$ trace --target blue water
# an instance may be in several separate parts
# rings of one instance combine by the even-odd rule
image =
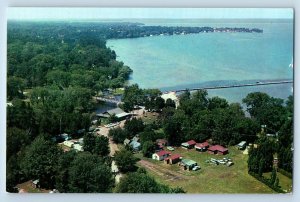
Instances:
[[[141,88],[158,88],[162,90],[171,90],[180,87],[200,86],[206,82],[212,82],[217,85],[225,81],[231,81],[242,82],[246,80],[258,80],[262,81],[266,80],[289,79],[293,79],[293,70],[288,66],[292,62],[293,54],[293,22],[281,20],[264,21],[254,20],[236,21],[188,20],[171,20],[135,20],[135,22],[143,22],[147,25],[186,26],[236,27],[246,27],[259,28],[263,29],[264,33],[206,33],[186,35],[159,36],[131,39],[108,40],[107,45],[116,51],[118,58],[133,69],[133,73],[131,76],[130,83],[138,83]],[[292,84],[284,84],[282,85],[249,87],[234,89],[210,90],[209,95],[224,97],[232,101],[239,101],[250,92],[257,91],[266,92],[276,97],[285,98],[292,93],[291,88]]]

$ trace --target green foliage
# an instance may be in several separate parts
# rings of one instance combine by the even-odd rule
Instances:
[[[7,129],[7,147],[6,152],[7,160],[12,156],[16,154],[17,151],[19,151],[24,148],[31,142],[29,132],[15,127],[12,127]]]
[[[119,127],[115,128],[113,128],[109,130],[109,137],[111,137],[114,142],[118,144],[123,144],[124,140],[126,139],[128,135],[127,131]]]
[[[133,118],[129,120],[126,120],[124,126],[125,129],[130,135],[132,137],[137,134],[143,131],[145,126],[144,125],[143,121],[142,120],[142,119]]]
[[[248,167],[249,172],[253,172],[259,174],[257,175],[261,176],[263,172],[270,172],[273,166],[273,155],[275,150],[274,147],[274,143],[270,141],[267,137],[261,137],[263,138],[259,139],[258,145],[260,145],[256,148],[251,148],[249,152]]]
[[[55,177],[55,185],[56,189],[60,191],[61,193],[65,193],[69,192],[69,187],[70,177],[69,172],[71,163],[73,162],[77,154],[75,150],[72,150],[68,152],[64,152],[62,155],[61,154],[58,160],[57,171],[57,173]]]
[[[108,119],[109,123],[114,123],[118,121],[119,120],[117,116],[115,114],[113,114],[110,116],[109,117]]]
[[[109,148],[109,140],[107,137],[101,136],[95,136],[94,134],[90,133],[86,133],[84,136],[83,143],[83,147],[84,151],[90,152],[91,154],[95,154],[99,155],[103,157],[108,155],[110,151]]]
[[[22,98],[24,97],[23,92],[26,86],[26,83],[24,79],[18,77],[12,76],[7,79],[7,96],[9,100],[12,100],[14,98]]]
[[[103,157],[107,156],[110,152],[109,145],[109,139],[107,137],[103,136],[98,136],[100,137],[96,137],[95,144],[94,152],[92,153],[99,155]]]
[[[83,150],[87,152],[94,153],[95,144],[96,140],[96,136],[95,135],[90,133],[86,133],[83,138]]]
[[[279,184],[279,180],[277,177],[275,184],[271,184],[269,179],[267,179],[262,176],[258,175],[258,174],[253,172],[249,172],[249,174],[253,176],[255,178],[261,182],[265,184],[272,189],[278,193],[286,193],[278,186]]]
[[[133,85],[126,87],[124,93],[123,98],[124,106],[124,110],[127,111],[131,111],[134,107],[136,105],[142,105],[140,104],[144,103],[144,94],[142,88],[141,90],[137,84],[133,84]]]
[[[136,164],[137,160],[131,152],[125,149],[123,149],[121,150],[116,152],[114,160],[115,160],[116,164],[121,172],[124,172],[135,171],[137,168],[135,164]]]
[[[142,145],[142,152],[144,157],[146,157],[150,158],[151,156],[155,151],[155,144],[151,141],[145,141]]]
[[[21,163],[21,168],[26,175],[30,179],[39,179],[41,187],[46,188],[54,188],[57,161],[62,152],[53,142],[47,140],[46,141],[44,137],[40,136],[34,140],[30,146],[26,149],[24,158]]]
[[[114,184],[114,178],[110,168],[102,159],[97,156],[84,152],[79,153],[71,163],[68,174],[69,175],[67,184],[65,181],[64,183],[69,185],[68,192],[75,193],[104,193],[111,192]]]
[[[153,178],[149,176],[144,172],[138,172],[134,173],[130,173],[126,176],[122,178],[120,182],[116,188],[117,193],[185,193],[185,192],[182,188],[176,187],[178,188],[169,188],[168,186],[157,183]]]
[[[274,98],[264,93],[257,92],[255,93],[251,93],[246,96],[247,97],[243,99],[243,101],[247,106],[247,110],[250,114],[253,117],[257,120],[260,125],[266,125],[267,127],[267,132],[273,133],[273,134],[277,132],[280,128],[283,123],[286,116],[287,112],[283,105],[283,100],[278,98]]]
[[[169,98],[166,100],[165,107],[170,107],[175,108],[176,106],[175,102],[171,99]]]

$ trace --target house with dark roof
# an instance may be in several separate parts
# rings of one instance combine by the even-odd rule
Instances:
[[[197,143],[193,140],[189,140],[189,141],[182,143],[181,146],[182,148],[189,149],[194,148],[194,147],[196,144]]]
[[[172,155],[164,159],[164,162],[167,164],[174,164],[178,163],[181,159],[181,156],[178,154],[172,154]]]
[[[200,152],[206,151],[209,147],[209,143],[208,142],[204,142],[202,143],[198,143],[195,145],[195,149],[198,151],[202,151]]]
[[[152,159],[161,161],[162,160],[163,160],[168,157],[168,156],[172,153],[164,150],[160,150],[162,151],[157,152],[152,155]]]
[[[208,149],[208,153],[213,154],[219,154],[223,155],[228,154],[228,149],[220,145],[212,145],[214,146],[210,146]]]

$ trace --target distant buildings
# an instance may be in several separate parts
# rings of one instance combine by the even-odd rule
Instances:
[[[97,114],[98,117],[104,118],[108,118],[113,115],[115,115],[118,119],[119,120],[123,120],[130,116],[131,116],[131,114],[123,111],[121,108],[115,108],[110,110],[109,110],[103,113]]]

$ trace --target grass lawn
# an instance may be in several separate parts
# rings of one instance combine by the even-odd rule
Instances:
[[[291,179],[284,175],[278,172],[276,173],[278,178],[279,178],[279,185],[283,190],[288,192],[289,193],[293,192],[292,191],[292,179]],[[271,173],[273,172],[267,172],[269,173],[264,173],[263,175],[264,177],[270,179],[271,177]]]
[[[142,121],[146,124],[150,124],[157,120],[158,115],[159,117],[158,113],[154,112],[146,112],[144,116],[141,117]]]
[[[234,147],[229,147],[229,154],[224,156],[208,154],[206,151],[202,153],[194,150],[187,150],[180,147],[171,152],[174,154],[180,154],[184,158],[190,159],[196,161],[200,165],[201,169],[197,171],[183,171],[179,165],[168,165],[161,161],[158,161],[142,157],[139,153],[137,156],[141,159],[151,163],[152,166],[146,168],[149,174],[155,178],[159,182],[174,187],[179,186],[189,193],[277,193],[251,176],[247,172],[247,161],[248,155],[242,154],[242,151],[238,150]],[[223,165],[210,165],[204,161],[211,158],[221,159],[225,156],[231,158],[234,163],[234,165],[230,167]],[[177,172],[178,177],[168,178],[168,176],[174,176]],[[142,167],[142,164],[138,165]],[[161,174],[162,171],[165,174]]]
[[[116,88],[113,92],[114,95],[120,95],[124,94],[124,88]]]

